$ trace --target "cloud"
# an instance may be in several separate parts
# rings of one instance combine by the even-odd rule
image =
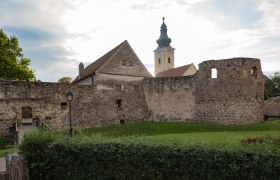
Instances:
[[[154,1],[145,0],[145,1],[140,3],[134,4],[133,4],[129,7],[134,10],[144,10],[142,11],[154,10],[168,7],[171,3],[170,1],[166,0],[152,0]],[[180,0],[178,1],[182,2]]]
[[[210,20],[216,23],[221,28],[227,30],[235,30],[243,28],[249,28],[253,27],[258,21],[261,16],[261,12],[257,8],[261,2],[258,0],[237,0],[233,1],[223,0],[209,0],[207,1],[202,1],[194,4],[189,7],[188,11],[194,14]]]
[[[73,59],[69,62],[74,53],[63,46],[63,45],[67,38],[72,37],[79,37],[88,38],[82,34],[71,34],[63,27],[63,14],[67,11],[72,10],[82,5],[83,1],[75,0],[70,2],[65,0],[60,1],[52,0],[45,1],[29,0],[22,1],[18,0],[0,1],[0,24],[6,34],[18,37],[21,46],[26,57],[31,59],[31,68],[36,70],[35,71],[37,79],[52,81],[57,81],[64,72],[66,77],[67,75],[65,70],[65,66],[56,66],[56,64],[66,64],[66,66],[73,63]]]

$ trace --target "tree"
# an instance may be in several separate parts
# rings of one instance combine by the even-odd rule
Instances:
[[[35,79],[35,75],[33,70],[28,67],[30,64],[30,59],[25,58],[23,53],[22,52],[22,48],[20,48],[18,39],[16,37],[12,36],[10,38],[4,33],[2,29],[0,29],[0,79],[11,80],[33,80]]]
[[[278,96],[280,96],[280,72],[276,72],[275,74],[274,72],[274,76],[270,76],[270,78],[266,77],[265,88],[265,99],[267,99],[271,97]]]
[[[58,82],[59,83],[70,84],[72,80],[72,78],[70,77],[63,77],[59,79]]]

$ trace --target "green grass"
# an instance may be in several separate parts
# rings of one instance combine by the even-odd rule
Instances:
[[[241,140],[250,137],[263,137],[267,136],[280,137],[280,119],[276,119],[256,124],[246,125],[221,125],[211,124],[191,123],[159,122],[152,122],[134,123],[123,125],[110,125],[105,127],[95,128],[91,128],[80,130],[82,137],[80,140],[78,137],[78,141],[106,142],[129,143],[138,143],[150,145],[157,145],[181,147],[189,147],[198,146],[228,151],[237,150],[249,152],[267,153],[280,155],[280,144],[272,143],[261,143],[247,144],[241,143]]]
[[[92,134],[99,134],[107,136],[116,137],[120,136],[139,135],[152,135],[182,133],[187,133],[210,132],[234,132],[265,131],[269,131],[280,130],[280,119],[276,119],[256,124],[244,125],[225,125],[209,124],[195,123],[173,122],[150,122],[134,123],[122,125],[111,125],[103,127],[95,128],[90,128],[81,130],[83,134],[89,135]]]
[[[12,153],[16,151],[18,149],[16,147],[8,148],[4,147],[10,142],[6,139],[2,138],[0,138],[0,157],[4,157],[3,156],[5,152]]]

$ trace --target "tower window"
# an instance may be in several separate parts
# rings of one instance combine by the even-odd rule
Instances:
[[[125,60],[122,60],[122,65],[125,65],[126,64]]]
[[[216,68],[212,68],[211,71],[211,77],[212,79],[217,78],[217,69]]]
[[[257,68],[254,66],[251,70],[251,74],[253,77],[257,77]]]
[[[131,61],[129,61],[129,66],[133,66],[133,62]]]
[[[171,61],[169,57],[168,59],[168,63],[171,63]]]
[[[161,62],[160,57],[158,60],[158,64],[162,63]]]

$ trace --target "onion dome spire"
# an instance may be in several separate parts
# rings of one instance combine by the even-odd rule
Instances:
[[[165,19],[163,16],[162,20],[163,18],[163,22],[161,26],[160,35],[159,39],[157,41],[157,45],[158,43],[159,47],[166,47],[170,46],[171,40],[168,36],[167,33],[167,27],[164,21]]]

